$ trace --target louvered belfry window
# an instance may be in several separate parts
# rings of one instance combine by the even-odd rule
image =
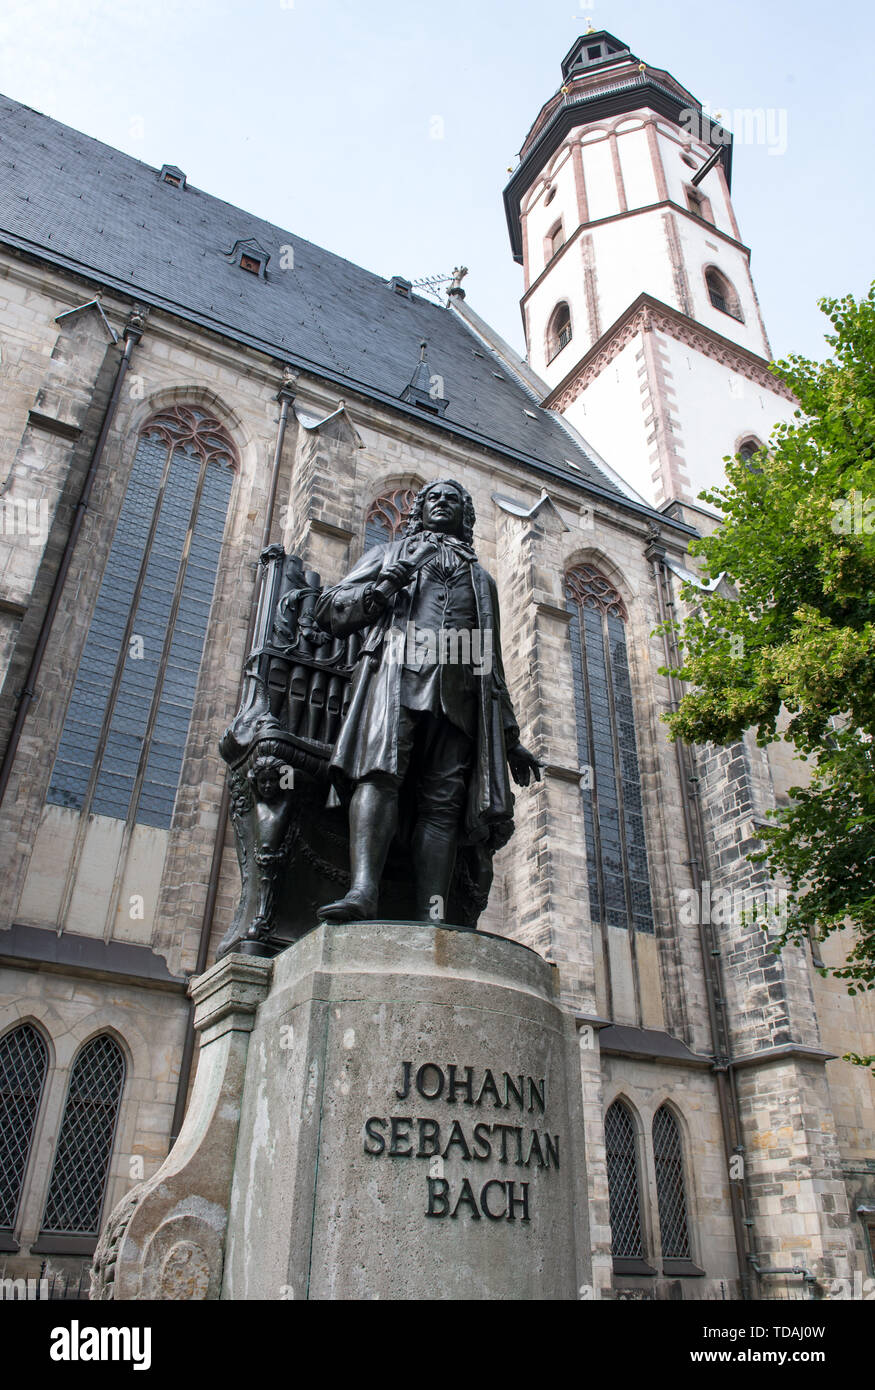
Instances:
[[[24,1024],[7,1032],[0,1040],[0,1230],[11,1232],[15,1224],[28,1158],[48,1065],[48,1052],[42,1037],[32,1025]]]
[[[42,1227],[44,1233],[84,1236],[97,1235],[125,1073],[124,1057],[117,1043],[109,1035],[99,1035],[90,1041],[79,1054],[73,1068],[56,1150]]]
[[[235,462],[234,444],[217,420],[191,407],[177,406],[154,417],[142,431],[69,704],[47,800],[83,811],[164,828],[170,824],[211,606]]]
[[[654,1116],[652,1131],[662,1254],[665,1258],[690,1259],[690,1245],[681,1142],[677,1121],[667,1106],[661,1106]]]
[[[634,1123],[628,1108],[617,1100],[608,1110],[605,1119],[605,1134],[610,1216],[612,1236],[612,1255],[616,1258],[644,1258],[639,1180]]]
[[[399,537],[408,519],[418,492],[410,487],[402,487],[381,495],[372,502],[366,515],[364,541],[366,550],[375,545],[384,544]]]
[[[585,840],[587,855],[590,910],[593,922],[650,933],[654,930],[633,707],[626,643],[626,611],[619,593],[595,567],[582,563],[566,574],[566,605],[571,615],[570,631]]]

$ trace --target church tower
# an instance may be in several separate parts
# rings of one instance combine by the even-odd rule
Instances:
[[[776,421],[792,416],[793,398],[766,369],[771,353],[750,270],[750,250],[742,240],[731,202],[732,137],[671,74],[644,64],[614,35],[602,30],[579,37],[562,62],[562,87],[543,106],[526,138],[504,196],[514,258],[524,266],[525,284],[521,305],[530,366],[549,387],[543,404],[560,412],[652,504],[691,503],[701,489],[720,480],[724,455],[752,451],[766,442]]]

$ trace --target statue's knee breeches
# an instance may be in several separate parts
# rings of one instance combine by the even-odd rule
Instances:
[[[464,814],[474,751],[472,740],[446,717],[416,712],[401,711],[415,719],[415,736],[408,740],[406,771],[415,784],[416,821],[456,832]]]

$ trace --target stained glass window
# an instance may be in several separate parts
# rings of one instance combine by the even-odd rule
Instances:
[[[217,420],[192,408],[179,405],[151,419],[142,432],[70,700],[48,794],[50,802],[106,816],[165,828],[170,824],[209,617],[235,463],[232,441]]]
[[[398,537],[407,521],[418,492],[410,487],[402,487],[381,495],[373,501],[367,512],[365,527],[365,551],[376,544],[384,544]]]
[[[578,565],[566,575],[566,599],[571,618],[570,628],[578,745],[591,916],[593,921],[650,932],[654,931],[633,706],[625,636],[626,611],[617,589],[592,565]]]

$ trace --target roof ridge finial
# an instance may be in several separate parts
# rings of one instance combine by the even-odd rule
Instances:
[[[465,291],[462,287],[462,280],[468,275],[468,267],[463,265],[454,267],[452,275],[452,282],[448,290],[448,298],[454,298],[465,299]]]

